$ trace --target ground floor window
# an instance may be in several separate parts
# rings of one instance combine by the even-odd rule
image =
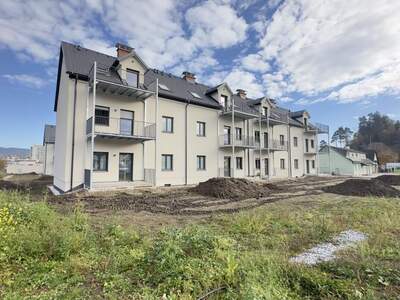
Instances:
[[[93,171],[108,171],[108,153],[106,152],[94,152],[93,157]]]
[[[241,157],[236,157],[236,168],[240,170],[244,169],[243,168],[243,158]]]
[[[197,170],[206,170],[206,156],[200,155],[198,156],[197,157]]]
[[[285,159],[280,159],[280,167],[281,169],[285,169]]]
[[[294,167],[295,169],[299,169],[299,163],[298,159],[294,159]]]
[[[260,169],[260,159],[255,159],[255,167],[256,169]]]
[[[315,169],[315,160],[312,160],[312,168]]]
[[[173,169],[173,155],[169,154],[162,154],[162,171],[172,171]]]

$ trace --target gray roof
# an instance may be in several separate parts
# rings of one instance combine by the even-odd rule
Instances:
[[[55,143],[55,135],[56,127],[57,126],[53,125],[46,124],[44,130],[43,144],[54,143]]]

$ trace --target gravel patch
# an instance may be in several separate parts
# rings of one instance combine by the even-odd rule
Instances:
[[[300,263],[308,265],[315,265],[319,263],[324,262],[330,261],[336,258],[336,253],[337,251],[346,249],[354,246],[358,243],[366,239],[368,237],[363,233],[351,230],[347,230],[342,232],[334,238],[332,242],[320,244],[312,248],[301,254],[294,257],[290,258],[290,261],[296,263]]]

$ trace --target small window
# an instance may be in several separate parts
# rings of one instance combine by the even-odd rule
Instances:
[[[310,142],[311,148],[314,148],[314,140],[311,139]]]
[[[298,159],[294,159],[294,169],[299,169],[299,163]]]
[[[255,159],[255,167],[256,169],[260,169],[260,159]]]
[[[108,171],[108,153],[106,152],[94,152],[93,155],[93,171]]]
[[[296,137],[294,137],[293,140],[294,147],[298,147],[298,138]]]
[[[206,170],[206,156],[200,155],[198,156],[197,157],[197,170]]]
[[[228,107],[228,96],[224,95],[221,95],[220,102],[221,100],[221,104],[226,110]]]
[[[171,90],[164,84],[160,83],[158,85],[160,89],[162,89],[167,91]]]
[[[127,69],[126,78],[126,82],[127,82],[129,86],[138,87],[139,85],[139,72],[135,70]]]
[[[96,104],[95,111],[95,124],[98,125],[102,125],[109,126],[109,121],[110,109],[109,107],[97,106]]]
[[[242,128],[236,127],[235,130],[235,136],[236,140],[241,141],[242,139]]]
[[[280,135],[280,145],[283,146],[284,146],[284,135]]]
[[[173,133],[173,118],[171,117],[163,116],[162,118],[163,128],[163,132],[166,133]]]
[[[268,116],[268,107],[263,107],[263,112],[264,116]]]
[[[312,160],[312,169],[315,169],[315,160]]]
[[[203,122],[198,121],[197,124],[196,132],[197,136],[205,136],[206,134],[206,124],[207,123]]]
[[[241,157],[236,157],[236,169],[241,170],[243,169],[243,158]]]
[[[280,169],[285,169],[285,159],[280,159]]]
[[[260,131],[255,131],[254,134],[255,141],[259,143],[260,141]]]
[[[162,171],[172,171],[173,169],[173,155],[169,154],[162,154]]]
[[[195,92],[190,91],[190,94],[194,97],[200,99],[201,99],[201,96],[199,95]]]

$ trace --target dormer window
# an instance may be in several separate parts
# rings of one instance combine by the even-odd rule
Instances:
[[[158,84],[159,88],[164,90],[169,91],[169,88],[164,84],[160,83]]]
[[[307,118],[304,118],[304,124],[305,128],[308,128],[308,122]]]
[[[191,95],[196,98],[201,99],[200,95],[199,95],[195,92],[190,92]]]
[[[127,82],[129,86],[136,87],[136,88],[139,87],[139,72],[135,70],[127,69],[126,76],[126,82]]]
[[[221,104],[226,110],[228,107],[228,96],[225,95],[221,95],[220,98]]]
[[[268,114],[268,107],[263,107],[263,112],[264,116],[266,116],[267,118]]]

